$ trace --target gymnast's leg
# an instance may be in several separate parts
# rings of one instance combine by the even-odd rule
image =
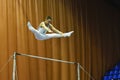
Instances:
[[[39,31],[34,28],[29,21],[27,24],[28,28],[34,35],[37,40],[45,40],[46,38],[47,37],[43,34],[39,33]]]
[[[46,39],[55,38],[68,37],[72,36],[70,35],[75,31],[71,31],[69,32],[61,34],[63,35],[55,33],[50,34],[46,34]]]
[[[32,26],[30,22],[28,22],[27,25],[29,30],[33,33],[37,33],[38,31]]]

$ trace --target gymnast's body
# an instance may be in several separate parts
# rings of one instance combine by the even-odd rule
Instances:
[[[52,22],[52,18],[49,16],[47,16],[45,20],[46,21],[41,22],[39,26],[38,25],[38,29],[35,29],[31,24],[29,20],[27,24],[29,30],[32,32],[37,40],[46,40],[52,38],[57,38],[66,37],[70,37],[71,35],[74,31],[69,31],[71,32],[64,33],[55,28],[51,23]]]

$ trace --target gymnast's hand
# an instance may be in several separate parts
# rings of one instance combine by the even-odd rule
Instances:
[[[59,33],[64,37],[65,37],[64,33]]]
[[[52,32],[54,31],[50,31],[46,33],[51,34],[54,33]]]

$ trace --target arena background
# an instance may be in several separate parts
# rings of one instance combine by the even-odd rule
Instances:
[[[119,29],[120,25],[120,13],[119,9],[109,4],[107,1],[103,0],[0,0],[0,69],[1,69],[3,65],[7,62],[9,57],[15,52],[29,54],[46,57],[71,61],[79,62],[85,69],[86,70],[96,79],[94,80],[101,80],[102,77],[106,71],[113,67],[116,63],[120,61],[120,33]],[[18,79],[21,80],[76,80],[77,77],[76,72],[76,67],[73,65],[69,65],[67,64],[54,62],[35,59],[24,57],[18,57],[17,60],[17,67]],[[70,31],[73,30],[75,31],[73,35],[70,38],[51,39],[43,41],[39,41],[35,39],[34,35],[29,31],[26,24],[27,24],[28,18],[32,24],[35,28],[37,28],[40,22],[44,20],[47,15],[52,16],[53,20],[53,25],[58,29],[64,32]],[[11,80],[12,78],[12,61],[10,61],[8,65],[5,68],[5,69],[0,72],[0,80]],[[81,80],[91,80],[89,76],[82,70],[81,71]]]

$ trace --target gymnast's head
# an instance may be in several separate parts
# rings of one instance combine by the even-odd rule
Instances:
[[[45,20],[46,24],[48,24],[52,22],[52,20],[51,16],[47,16]]]

